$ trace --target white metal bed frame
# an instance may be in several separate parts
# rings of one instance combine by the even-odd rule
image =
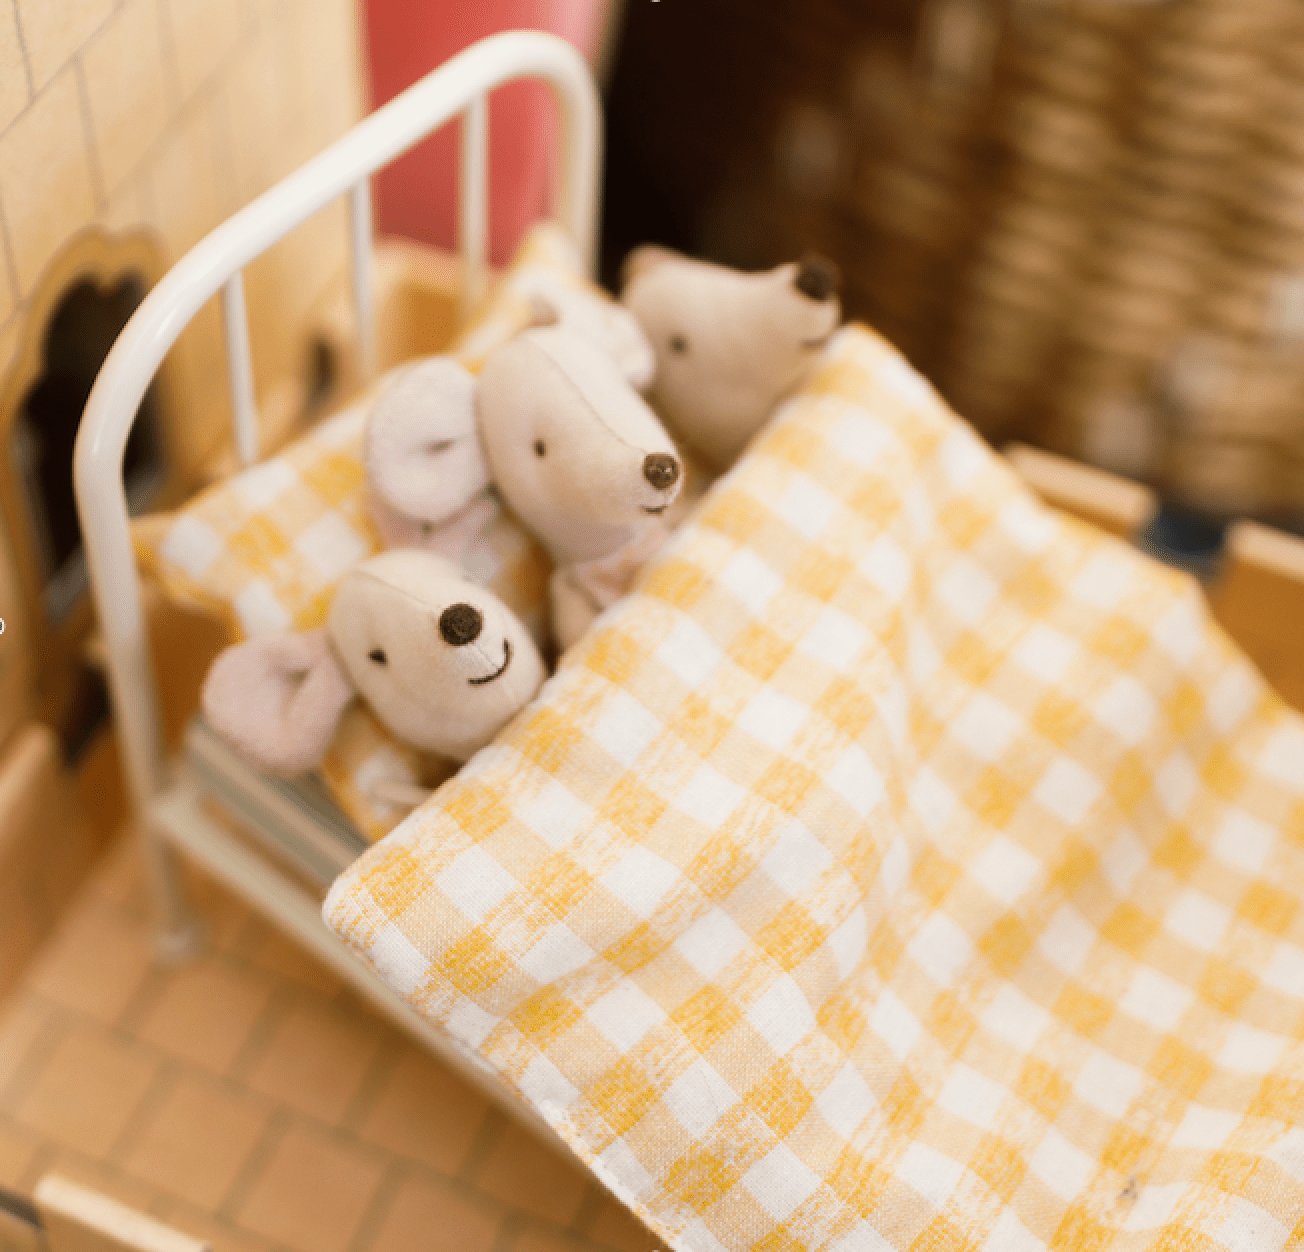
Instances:
[[[461,118],[457,238],[462,262],[460,305],[464,314],[478,300],[488,280],[488,96],[495,88],[525,77],[551,86],[561,119],[561,158],[555,212],[592,270],[599,205],[600,104],[592,76],[581,54],[555,35],[511,31],[484,39],[437,68],[219,226],[171,268],[135,311],[99,372],[78,432],[74,456],[74,481],[92,593],[102,635],[114,718],[158,907],[160,955],[179,960],[195,948],[197,933],[180,884],[178,854],[186,855],[288,933],[391,1018],[503,1101],[505,1089],[465,1059],[346,950],[320,919],[320,900],[300,877],[286,873],[208,812],[203,774],[166,756],[157,684],[143,610],[142,585],[134,559],[123,473],[125,446],[142,401],[168,350],[207,300],[221,295],[236,451],[244,466],[258,459],[258,422],[242,275],[243,267],[316,212],[343,195],[349,197],[352,287],[364,374],[375,369],[375,313],[371,269],[373,241],[370,180],[373,174],[453,118]],[[342,871],[351,855],[345,850],[333,868]]]

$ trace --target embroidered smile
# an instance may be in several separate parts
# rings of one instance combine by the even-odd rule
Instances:
[[[496,671],[481,677],[469,679],[468,683],[475,686],[486,685],[494,681],[507,671],[512,659],[512,648],[509,640],[504,640],[504,657],[501,665]]]

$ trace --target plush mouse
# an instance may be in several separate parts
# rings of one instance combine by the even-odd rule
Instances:
[[[211,726],[256,766],[273,773],[295,775],[319,766],[346,706],[360,696],[390,732],[420,750],[461,763],[484,745],[535,695],[546,674],[539,652],[524,625],[494,594],[471,582],[451,562],[425,551],[395,550],[369,559],[347,573],[337,589],[324,628],[291,635],[260,637],[227,648],[212,665],[203,687],[203,711]]]
[[[603,295],[568,284],[551,270],[525,271],[520,277],[519,290],[530,301],[534,325],[558,324],[585,337],[610,358],[631,385],[641,392],[646,392],[654,380],[656,364],[655,353],[637,318],[627,309]]]
[[[461,562],[469,548],[497,516],[500,508],[483,454],[474,407],[475,378],[453,358],[440,356],[421,360],[400,370],[380,389],[367,416],[364,449],[371,515],[387,548],[420,547]]]
[[[729,467],[785,397],[799,385],[841,320],[839,272],[831,263],[814,256],[761,273],[746,273],[691,259],[666,249],[648,246],[635,250],[626,263],[621,301],[635,316],[656,352],[656,373],[648,398],[672,434],[700,458],[705,469],[717,473]]]
[[[364,452],[371,514],[385,547],[420,547],[460,561],[501,510],[482,451],[473,399],[476,385],[473,375],[453,357],[437,356],[415,362],[398,371],[379,391],[366,418]],[[582,337],[609,357],[630,384],[640,391],[650,386],[655,368],[655,356],[635,317],[620,305],[592,293],[569,286],[549,271],[526,272],[518,280],[519,293],[528,299],[532,326],[560,325]]]
[[[547,548],[556,568],[550,586],[555,640],[564,649],[579,638],[597,613],[625,593],[637,572],[669,533],[663,516],[680,491],[683,471],[676,449],[654,413],[607,354],[563,323],[527,330],[489,355],[479,376],[477,406],[481,437],[494,481],[508,506]]]

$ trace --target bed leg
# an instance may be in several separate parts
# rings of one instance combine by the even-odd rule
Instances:
[[[155,952],[158,959],[165,964],[180,964],[194,957],[202,946],[202,928],[189,906],[183,881],[181,859],[177,851],[157,829],[147,829],[142,836],[143,851],[146,860],[157,925]]]

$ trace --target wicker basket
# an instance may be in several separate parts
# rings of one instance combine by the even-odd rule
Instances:
[[[936,381],[956,407],[993,438],[1022,437],[1155,483],[1170,495],[1210,513],[1304,516],[1304,319],[1298,314],[1304,259],[1304,4],[1289,0],[935,0],[908,6],[821,0],[761,12],[743,0],[704,0],[678,22],[633,11],[624,60],[636,67],[642,53],[663,70],[670,47],[679,73],[644,78],[637,97],[644,121],[657,112],[658,132],[692,133],[678,148],[651,140],[648,176],[673,221],[696,220],[685,241],[734,262],[756,262],[813,245],[837,257],[848,271],[850,310],[877,323]]]

